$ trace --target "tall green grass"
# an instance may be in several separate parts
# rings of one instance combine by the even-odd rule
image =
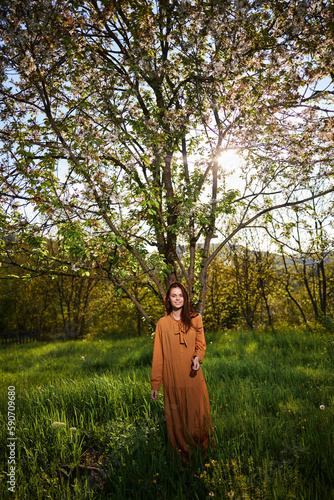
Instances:
[[[200,456],[194,456],[191,464],[183,468],[168,446],[162,394],[156,403],[151,400],[149,379],[153,345],[151,338],[86,340],[66,343],[41,343],[3,347],[1,354],[1,442],[6,443],[7,386],[16,386],[17,449],[16,464],[16,494],[7,493],[7,453],[5,445],[1,448],[0,498],[69,499],[204,499],[208,498],[329,500],[334,497],[334,450],[333,339],[323,332],[312,333],[302,330],[285,330],[274,333],[235,332],[207,334],[207,352],[203,367],[210,397],[216,444],[204,462]],[[79,464],[95,468],[95,479],[77,474]]]

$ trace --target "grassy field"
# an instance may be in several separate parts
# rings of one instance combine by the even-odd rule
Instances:
[[[149,380],[153,343],[150,337],[122,339],[105,338],[64,343],[36,343],[1,347],[1,443],[8,443],[7,414],[8,404],[7,387],[15,385],[16,438],[15,453],[15,493],[8,492],[7,474],[10,448],[1,446],[0,497],[24,499],[181,499],[277,499],[325,500],[334,499],[334,411],[333,336],[320,331],[283,329],[275,333],[230,332],[207,334],[207,354],[202,367],[210,396],[216,444],[204,462],[197,456],[189,467],[181,467],[168,448],[162,394],[156,402],[151,401]]]

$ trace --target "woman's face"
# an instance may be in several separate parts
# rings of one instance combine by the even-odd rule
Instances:
[[[184,304],[184,299],[182,291],[180,288],[172,288],[170,292],[169,299],[173,310],[177,310],[182,308]]]

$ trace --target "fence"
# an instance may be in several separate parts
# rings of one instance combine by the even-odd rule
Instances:
[[[39,340],[40,336],[38,330],[26,330],[24,331],[20,331],[5,333],[1,334],[0,339],[1,337],[1,344],[19,344],[29,342],[35,340]]]

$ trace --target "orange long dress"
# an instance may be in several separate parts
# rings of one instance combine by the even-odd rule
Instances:
[[[211,423],[211,414],[208,393],[201,368],[197,371],[192,370],[193,357],[198,356],[200,365],[203,361],[206,347],[201,315],[192,318],[192,323],[196,328],[191,327],[187,333],[181,320],[177,321],[171,314],[160,319],[157,324],[155,336],[151,376],[151,388],[158,391],[163,383],[164,395],[164,403],[167,426],[170,443],[186,462],[192,449],[199,446],[205,456],[208,445],[212,443],[213,431]]]

